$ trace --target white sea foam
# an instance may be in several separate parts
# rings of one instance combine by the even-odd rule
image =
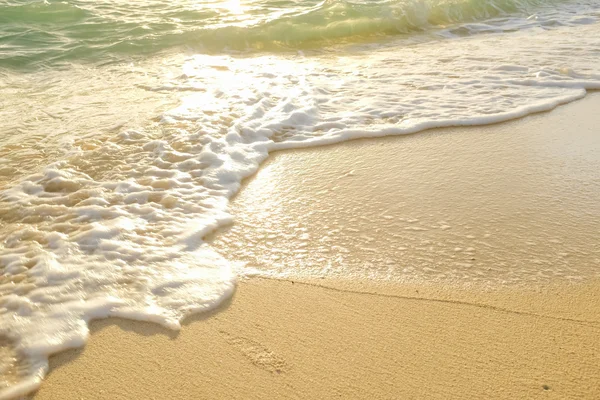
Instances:
[[[186,314],[213,308],[234,291],[236,268],[202,242],[203,237],[220,225],[232,223],[227,208],[229,198],[239,190],[242,179],[254,173],[271,150],[328,144],[361,137],[407,134],[435,127],[489,124],[544,111],[585,96],[587,89],[600,89],[600,71],[595,70],[600,50],[599,25],[591,23],[548,31],[539,27],[509,34],[456,38],[418,43],[399,40],[384,46],[358,45],[339,53],[289,56],[190,56],[179,71],[153,83],[141,78],[136,87],[154,93],[182,93],[181,105],[162,115],[159,121],[134,129],[126,127],[72,139],[70,150],[37,172],[21,178],[1,192],[0,265],[0,343],[10,354],[0,400],[36,389],[47,370],[47,357],[52,353],[85,344],[89,320],[111,316],[153,321],[177,330]],[[172,71],[180,61],[175,57],[168,68]]]

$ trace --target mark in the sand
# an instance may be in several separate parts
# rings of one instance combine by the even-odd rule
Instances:
[[[545,390],[550,390],[550,387],[548,385],[544,384],[543,386],[542,384],[542,388]]]
[[[412,301],[418,301],[436,303],[454,304],[458,305],[474,307],[500,312],[524,316],[551,319],[561,321],[576,323],[589,326],[596,327],[600,326],[600,321],[592,320],[588,320],[535,313],[536,312],[522,311],[481,303],[473,303],[459,300],[432,298],[416,296],[408,296],[364,291],[340,288],[310,282],[294,281],[301,285],[316,287],[337,292],[358,294],[386,298],[394,298]],[[256,279],[282,281],[290,281],[283,278],[261,276]],[[320,279],[325,279],[325,276],[321,276]]]
[[[253,340],[246,338],[232,335],[224,331],[220,331],[221,335],[225,338],[228,343],[236,348],[254,365],[269,372],[276,374],[286,373],[289,368],[288,364],[283,358],[259,343]]]

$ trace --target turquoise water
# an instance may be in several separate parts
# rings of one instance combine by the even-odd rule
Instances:
[[[233,293],[237,276],[256,274],[257,270],[213,249],[202,239],[222,225],[236,223],[229,211],[229,199],[239,191],[243,179],[254,174],[272,151],[330,144],[357,138],[409,134],[437,127],[483,125],[518,118],[583,98],[591,90],[600,90],[600,2],[589,0],[234,1],[84,0],[72,1],[0,0],[0,399],[12,398],[37,389],[48,370],[48,355],[86,343],[89,320],[112,316],[152,321],[177,330],[183,317],[215,307]],[[537,275],[534,264],[511,272],[497,268],[493,276],[475,276],[472,268],[455,266],[433,277],[425,268],[386,269],[386,276],[369,275],[369,279],[460,282],[521,283],[546,278],[585,280],[598,277],[598,271],[561,263]],[[297,265],[285,265],[259,273],[293,275]],[[322,266],[303,270],[308,275]],[[344,275],[343,267],[331,273]]]
[[[456,24],[488,20],[493,18],[528,17],[542,10],[565,4],[559,0],[390,0],[349,1],[335,0],[255,1],[248,0],[212,1],[159,1],[80,0],[76,1],[4,0],[0,4],[0,66],[16,68],[49,66],[53,64],[85,60],[109,62],[179,48],[202,52],[242,51],[257,50],[284,51],[319,47],[396,35],[430,31]]]

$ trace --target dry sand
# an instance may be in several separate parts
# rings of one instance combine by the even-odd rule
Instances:
[[[92,335],[86,348],[67,351],[51,358],[51,371],[35,399],[349,398],[382,399],[541,398],[545,399],[600,398],[600,260],[598,239],[600,232],[600,97],[595,95],[548,113],[497,126],[434,131],[409,137],[355,141],[331,147],[275,154],[232,204],[238,223],[210,239],[229,259],[240,260],[270,276],[241,279],[234,298],[213,313],[190,317],[178,333],[152,324],[111,319],[92,323]]]

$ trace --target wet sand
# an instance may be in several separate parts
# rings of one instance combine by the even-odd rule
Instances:
[[[208,240],[228,258],[255,269],[257,276],[240,279],[234,298],[213,313],[190,317],[178,333],[153,324],[113,319],[93,322],[88,346],[51,357],[51,371],[35,399],[204,398],[368,398],[379,399],[416,398],[556,398],[600,398],[600,259],[598,238],[600,234],[600,96],[594,95],[553,111],[501,125],[431,131],[407,137],[362,140],[329,147],[275,153],[257,175],[248,181],[231,206],[237,222]]]

